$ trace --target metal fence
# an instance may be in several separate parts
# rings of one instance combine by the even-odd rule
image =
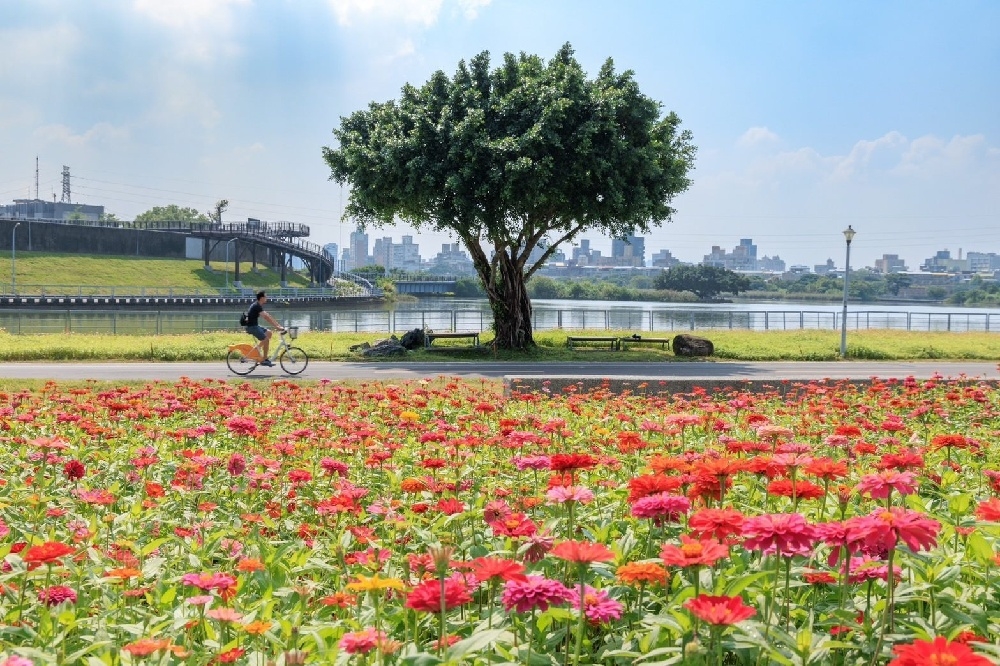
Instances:
[[[765,330],[841,329],[841,314],[837,312],[794,310],[637,310],[555,309],[535,308],[532,323],[536,330],[610,330],[636,332],[676,332],[720,329]],[[237,308],[229,311],[108,309],[28,309],[0,308],[0,328],[15,334],[94,333],[153,335],[237,329]],[[341,332],[398,333],[417,328],[439,331],[486,331],[492,327],[492,315],[481,309],[391,310],[339,309],[297,310],[293,307],[270,310],[279,320],[302,329]],[[1000,332],[1000,313],[871,311],[848,311],[847,327],[853,330],[882,329],[918,331]]]

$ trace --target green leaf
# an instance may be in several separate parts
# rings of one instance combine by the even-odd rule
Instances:
[[[981,564],[988,566],[992,564],[994,555],[993,549],[983,536],[978,533],[974,532],[967,539],[967,552],[971,553],[974,559]]]

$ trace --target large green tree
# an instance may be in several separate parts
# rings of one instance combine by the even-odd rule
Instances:
[[[713,299],[721,293],[729,293],[736,295],[749,289],[750,281],[748,277],[722,267],[705,265],[679,265],[662,272],[657,277],[655,285],[659,289],[668,289],[678,291],[689,291],[695,294],[701,300]]]
[[[570,241],[586,230],[617,238],[643,232],[671,219],[673,197],[687,189],[696,149],[674,113],[661,114],[661,105],[641,92],[631,71],[617,72],[609,59],[595,78],[589,80],[567,43],[548,63],[536,56],[506,54],[498,68],[491,70],[487,51],[460,63],[453,77],[439,71],[420,87],[405,85],[399,100],[374,104],[343,119],[333,133],[339,145],[322,149],[333,180],[351,185],[350,201],[345,213],[364,225],[382,226],[402,219],[416,227],[457,235],[469,251],[493,311],[497,345],[502,348],[532,347],[531,304],[524,283],[562,243]],[[546,249],[529,262],[530,252],[541,244]]]
[[[185,207],[181,207],[174,204],[164,206],[156,206],[136,216],[135,223],[152,222],[172,221],[191,222],[209,222],[208,217],[193,208]]]

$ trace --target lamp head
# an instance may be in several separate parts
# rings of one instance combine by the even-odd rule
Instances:
[[[843,231],[846,241],[849,245],[856,233],[856,231],[849,225],[847,229]]]

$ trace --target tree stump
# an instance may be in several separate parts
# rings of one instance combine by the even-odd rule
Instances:
[[[672,343],[672,349],[675,355],[692,357],[695,356],[712,356],[714,352],[714,345],[710,340],[692,335],[685,334],[681,334],[674,337]]]

